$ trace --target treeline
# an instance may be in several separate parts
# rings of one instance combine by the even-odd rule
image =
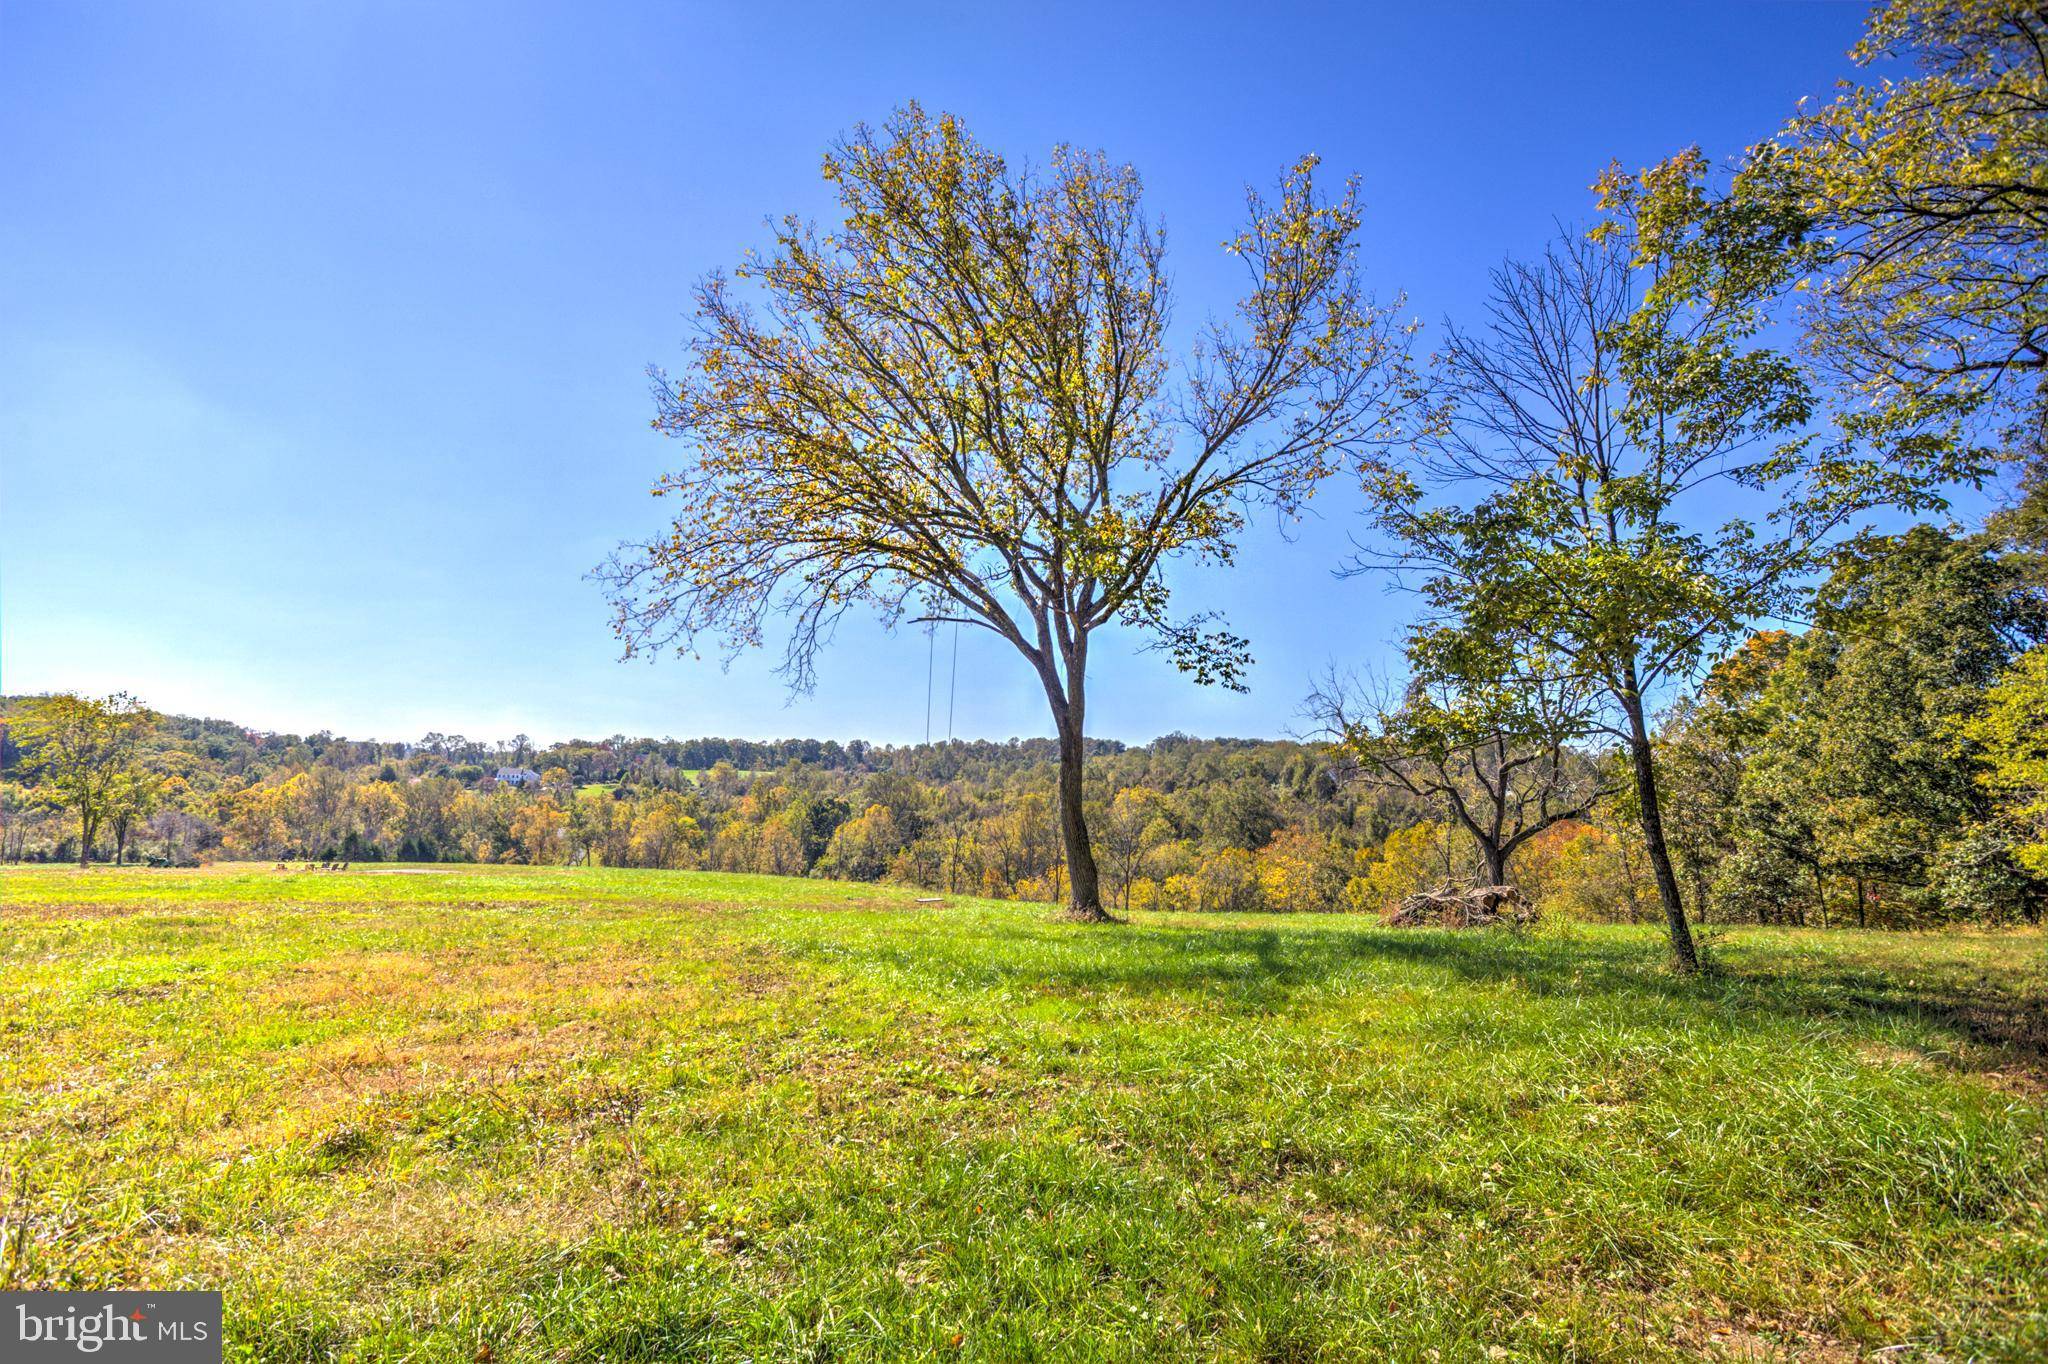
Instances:
[[[1758,631],[1661,717],[1657,737],[1667,831],[1690,910],[1701,921],[1895,927],[2038,920],[2048,891],[2048,845],[2027,773],[1999,760],[2042,699],[2048,616],[2037,493],[1986,532],[1921,527],[1848,546],[1815,596],[1808,629]],[[216,720],[150,716],[127,766],[138,776],[114,792],[93,832],[93,856],[181,864],[212,859],[487,862],[718,870],[910,883],[945,892],[1058,901],[1065,859],[1054,805],[1058,750],[1048,739],[893,746],[825,741],[627,740],[486,743],[433,734],[411,744],[258,733]],[[1348,736],[1321,743],[1167,737],[1141,747],[1098,743],[1089,763],[1088,812],[1108,896],[1122,910],[1382,912],[1423,887],[1506,878],[1551,912],[1600,919],[1654,919],[1658,901],[1621,752],[1587,747],[1561,752],[1544,793],[1596,793],[1555,820],[1531,822],[1498,874],[1456,811],[1479,806],[1487,774],[1431,785],[1412,746],[1390,756]],[[0,857],[77,860],[81,826],[24,719],[41,699],[7,700]],[[1523,767],[1500,789],[1526,802],[1537,785]]]
[[[724,870],[911,881],[967,893],[1053,898],[1062,877],[1060,839],[1048,805],[1057,752],[1051,740],[963,741],[903,747],[826,741],[578,740],[537,748],[522,739],[490,744],[431,735],[411,744],[258,733],[216,720],[152,716],[131,763],[146,779],[112,804],[95,832],[91,857],[182,864],[205,860],[478,861]],[[1197,873],[1215,856],[1228,868],[1291,830],[1346,847],[1369,848],[1419,816],[1402,802],[1344,789],[1341,760],[1327,745],[1168,736],[1139,749],[1104,741],[1091,745],[1103,791],[1105,846],[1122,854],[1135,884],[1141,859],[1160,876]],[[6,784],[0,854],[9,860],[78,860],[81,827],[34,739],[22,737],[20,720],[44,698],[8,698],[0,741]],[[724,756],[701,768],[700,759],[718,752],[778,765],[746,768]],[[1171,869],[1160,859],[1167,844],[1181,845]]]
[[[353,740],[325,731],[304,735],[256,731],[227,720],[160,715],[154,745],[162,754],[180,753],[199,768],[223,778],[258,779],[276,771],[322,764],[346,770],[387,763],[407,765],[415,774],[432,773],[474,784],[500,765],[529,765],[540,752],[524,734],[493,742],[434,731],[411,743]],[[687,775],[724,762],[742,770],[772,769],[793,763],[833,770],[861,770],[897,762],[899,750],[858,741],[791,739],[763,741],[714,737],[656,740],[615,735],[602,741],[576,740],[547,748],[549,764],[565,767],[579,783],[609,781],[677,785]],[[999,749],[1040,752],[1050,741],[1024,740],[1002,745],[980,741],[957,746],[973,760],[1000,761]],[[27,698],[0,698],[0,720],[13,713]],[[12,771],[20,750],[10,744],[0,754]],[[1120,746],[1108,742],[1097,746],[1113,752]]]

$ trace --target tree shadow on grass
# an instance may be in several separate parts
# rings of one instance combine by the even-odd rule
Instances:
[[[1527,995],[1603,993],[1642,1001],[1846,1024],[1873,1023],[1948,1033],[1959,1045],[1935,1058],[1961,1070],[2012,1070],[2034,1085],[2048,1085],[2048,992],[2041,978],[1993,981],[1988,974],[1882,964],[1822,952],[1790,957],[1767,942],[1746,942],[1721,954],[1711,971],[1691,978],[1669,971],[1661,942],[1530,940],[1505,933],[1367,929],[1363,932],[1320,935],[1339,940],[1322,949],[1334,970],[1366,956],[1440,971],[1475,985],[1514,983]],[[1326,979],[1333,971],[1304,967],[1299,954],[1263,940],[1251,949],[1263,960],[1275,962],[1275,981]],[[2041,952],[2040,944],[2015,939],[2015,950]],[[1278,936],[1250,931],[1261,940]]]
[[[1459,932],[1432,929],[1392,930],[1369,926],[1348,930],[1157,925],[1088,959],[1069,953],[1048,960],[1010,962],[1010,973],[1035,974],[1054,984],[1079,988],[1107,988],[1144,993],[1214,990],[1273,990],[1285,995],[1355,979],[1363,987],[1377,968],[1396,965],[1423,982],[1432,970],[1474,985],[1513,982],[1531,992],[1596,989],[1681,997],[1693,993],[1692,985],[1661,970],[1659,950],[1646,942],[1556,942],[1493,932]]]
[[[1603,991],[1672,999],[1697,998],[1700,988],[1661,969],[1661,950],[1649,941],[1562,942],[1495,933],[1381,929],[1374,926],[1315,928],[1153,923],[1131,928],[1088,930],[1086,938],[1050,926],[1020,930],[1012,925],[969,936],[871,941],[857,955],[912,976],[939,976],[953,984],[1086,996],[1098,994],[1185,997],[1211,1007],[1256,1012],[1285,1008],[1304,992],[1327,988],[1398,988],[1436,983],[1507,984],[1532,994]],[[833,944],[829,959],[845,961],[845,944]]]
[[[1450,983],[1513,988],[1527,996],[1602,996],[1639,1003],[1648,1011],[1697,1008],[1727,1019],[1745,1014],[1844,1024],[1907,1025],[1953,1036],[1956,1053],[1938,1058],[1968,1070],[2007,1069],[2048,1085],[2048,1012],[2039,989],[1967,979],[1964,972],[1887,967],[1846,954],[1783,951],[1778,943],[1751,937],[1718,951],[1716,969],[1692,978],[1671,972],[1661,938],[1525,936],[1494,930],[1387,929],[1374,925],[1308,928],[1153,924],[1106,931],[1083,942],[1052,928],[892,946],[879,953],[914,974],[940,954],[955,981],[1081,997],[1105,993],[1184,998],[1224,1013],[1279,1013],[1293,1006],[1303,992],[1348,985],[1360,989]],[[2014,950],[2041,951],[2027,939]]]
[[[1965,980],[1956,973],[1919,969],[1907,974],[1846,957],[1807,957],[1794,961],[1761,957],[1746,961],[1734,978],[1778,1007],[1812,1017],[1846,1021],[1872,1019],[1931,1028],[1954,1035],[1959,1043],[1993,1053],[1969,1069],[2008,1068],[2021,1072],[2036,1084],[2048,1085],[2048,981],[1992,982],[1987,976]],[[2041,951],[2039,945],[2027,944],[2018,950]]]

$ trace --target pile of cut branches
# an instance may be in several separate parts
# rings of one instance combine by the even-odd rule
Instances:
[[[1505,885],[1461,887],[1446,885],[1409,895],[1387,916],[1386,923],[1398,927],[1480,928],[1501,925],[1518,928],[1534,922],[1538,912],[1516,887]]]

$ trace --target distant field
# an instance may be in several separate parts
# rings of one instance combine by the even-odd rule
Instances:
[[[618,787],[619,783],[615,781],[583,783],[576,788],[579,792],[603,791],[608,792]],[[693,782],[700,781],[712,769],[704,768],[675,768],[676,774]],[[735,769],[735,775],[744,779],[750,779],[761,774],[758,769]]]
[[[1343,918],[1156,918],[1109,929],[1051,923],[1043,906],[962,901],[918,908],[912,890],[710,874],[463,868],[285,873],[250,867],[191,872],[0,870],[0,1148],[7,1241],[0,1286],[218,1286],[227,1292],[231,1356],[280,1360],[993,1359],[2037,1359],[2048,1355],[2048,1077],[2038,1050],[2043,936],[1739,932],[1716,941],[1717,978],[1674,980],[1649,930],[1580,929],[1518,937],[1393,931]]]

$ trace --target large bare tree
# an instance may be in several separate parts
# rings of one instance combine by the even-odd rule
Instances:
[[[772,247],[700,283],[689,367],[679,378],[657,372],[657,428],[685,445],[686,460],[655,487],[675,508],[666,533],[622,548],[603,569],[627,653],[671,647],[686,653],[706,634],[733,651],[765,641],[772,618],[787,621],[782,668],[794,688],[811,686],[817,654],[848,609],[871,608],[886,622],[955,620],[996,634],[1026,659],[1045,691],[1059,743],[1058,805],[1073,916],[1106,918],[1082,803],[1087,665],[1094,634],[1113,623],[1136,631],[1198,681],[1241,688],[1248,646],[1211,613],[1174,611],[1164,570],[1174,560],[1228,564],[1255,507],[1293,517],[1327,474],[1370,444],[1403,382],[1405,332],[1360,293],[1353,262],[1358,213],[1352,186],[1333,198],[1318,191],[1313,157],[1295,164],[1272,199],[1249,193],[1247,226],[1224,247],[1243,264],[1248,286],[1232,320],[1208,324],[1180,364],[1169,357],[1164,235],[1144,215],[1138,173],[1096,155],[1059,147],[1042,173],[1010,166],[953,120],[910,105],[877,130],[861,127],[826,154],[823,176],[836,187],[841,220],[828,231],[789,217],[774,227]]]

